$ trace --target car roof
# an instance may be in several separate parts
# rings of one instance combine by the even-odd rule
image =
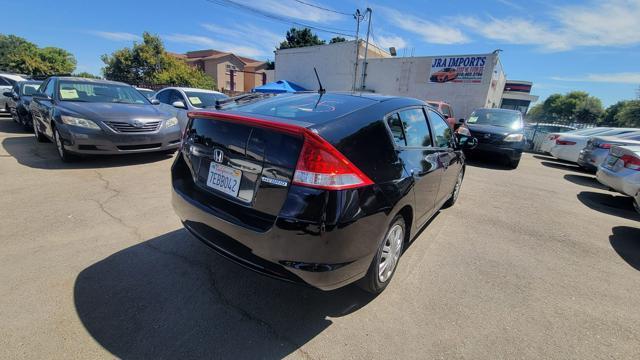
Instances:
[[[507,109],[499,108],[479,108],[473,111],[482,111],[501,112],[518,113],[522,114],[520,111],[516,110]]]
[[[0,76],[16,81],[22,81],[27,80],[27,79],[20,75],[14,74],[10,74],[0,73]]]
[[[222,92],[206,89],[197,88],[183,87],[166,87],[159,90],[158,91],[166,90],[170,89],[175,90],[189,91],[196,92],[210,93],[217,94],[223,94]]]

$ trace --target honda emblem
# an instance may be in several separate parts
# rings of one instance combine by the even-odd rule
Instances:
[[[214,149],[213,154],[213,160],[218,163],[222,163],[224,156],[224,154],[222,150],[218,149]]]

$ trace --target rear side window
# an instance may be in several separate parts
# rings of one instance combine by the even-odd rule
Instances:
[[[399,116],[403,127],[406,144],[406,146],[413,147],[428,147],[432,146],[431,134],[426,119],[424,112],[421,108],[417,108],[413,109],[410,109],[399,112]]]
[[[452,132],[450,126],[446,122],[440,115],[435,112],[430,110],[429,113],[429,118],[433,129],[434,141],[436,147],[449,147],[451,144]]]
[[[44,90],[44,94],[48,95],[49,97],[53,97],[55,86],[55,82],[54,80],[50,80],[47,84],[45,89]]]
[[[12,84],[9,81],[2,77],[0,77],[0,86],[9,86]]]

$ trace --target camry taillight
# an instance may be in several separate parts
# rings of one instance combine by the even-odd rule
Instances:
[[[374,184],[371,180],[342,154],[324,139],[312,133],[305,134],[303,146],[297,162],[296,168],[293,179],[293,184],[316,188],[337,190],[354,188]]]
[[[555,143],[558,145],[574,145],[577,143],[573,141],[571,141],[558,139],[557,138]]]
[[[625,168],[628,168],[633,170],[640,171],[640,158],[636,157],[632,155],[623,155],[620,159],[623,163]]]

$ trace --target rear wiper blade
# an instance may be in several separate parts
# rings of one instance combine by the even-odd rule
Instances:
[[[220,100],[216,100],[215,108],[219,110],[230,104],[234,104],[245,103],[255,100],[264,98],[274,96],[274,94],[266,93],[247,93],[249,94],[244,94]]]

